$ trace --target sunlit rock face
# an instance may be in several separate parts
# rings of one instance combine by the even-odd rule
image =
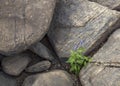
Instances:
[[[20,52],[26,49],[32,44],[42,39],[44,35],[45,35],[47,31],[52,18],[53,12],[55,5],[55,0],[0,0],[0,53],[7,55],[8,55]]]
[[[119,12],[108,9],[108,8],[94,2],[92,2],[85,0],[60,0],[57,4],[56,6],[55,15],[53,19],[53,26],[52,24],[48,34],[50,40],[59,57],[69,57],[70,53],[70,51],[74,49],[76,46],[77,44],[77,48],[83,47],[88,51],[86,52],[90,52],[94,49],[99,46],[102,41],[105,40],[108,35],[114,30],[118,27],[118,21],[120,17],[120,13]],[[80,43],[81,42],[83,43]]]
[[[110,36],[110,38],[108,40],[100,50],[93,56],[92,61],[94,63],[91,63],[86,67],[82,69],[79,76],[80,76],[80,81],[81,79],[82,86],[119,86],[120,84],[119,79],[120,81],[120,36],[119,32],[120,34],[120,29],[116,31]]]

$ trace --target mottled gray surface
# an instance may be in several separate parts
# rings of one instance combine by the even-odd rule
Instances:
[[[32,44],[42,39],[43,37],[47,32],[49,25],[51,21],[54,8],[56,0],[0,0],[0,53],[7,55],[12,54],[23,51],[24,50],[30,46]]]
[[[51,66],[51,62],[47,61],[41,61],[33,65],[28,67],[27,69],[26,67],[26,72],[34,73],[39,72],[47,71]]]
[[[2,72],[0,72],[0,86],[17,86],[17,82],[16,82],[15,78],[13,78],[10,76],[9,76]]]
[[[30,50],[38,55],[43,58],[47,59],[51,61],[53,61],[55,58],[52,53],[46,46],[39,42],[37,43],[32,46],[31,46]]]
[[[102,5],[110,8],[111,9],[119,9],[120,11],[120,0],[89,0],[95,2],[96,2]]]
[[[17,76],[20,74],[21,74],[22,71],[26,68],[29,63],[30,63],[31,59],[28,55],[23,54],[19,54],[19,55],[8,57],[4,58],[2,61],[2,67],[3,71],[10,75]]]
[[[50,72],[38,74],[36,75],[28,76],[25,80],[22,86],[73,86],[73,81],[70,76],[66,71],[59,70],[55,70]]]
[[[60,1],[57,5],[53,21],[53,25],[51,25],[51,28],[48,34],[50,40],[59,57],[69,57],[70,51],[77,45],[78,48],[82,46],[85,48],[86,48],[87,52],[93,51],[91,50],[95,48],[107,37],[107,35],[111,33],[117,26],[118,28],[118,21],[120,17],[120,13],[117,12],[109,9],[96,3],[84,0],[60,0]],[[82,42],[82,45],[80,45],[80,42]]]
[[[80,74],[80,79],[83,86],[119,86],[120,84],[120,29],[116,31],[110,36],[110,38],[108,40],[100,50],[93,56],[93,61],[96,63],[91,63],[85,68],[83,68]]]

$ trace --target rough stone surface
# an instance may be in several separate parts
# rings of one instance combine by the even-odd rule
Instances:
[[[93,57],[93,63],[91,63],[85,68],[83,68],[80,74],[80,78],[82,85],[83,86],[119,86],[120,84],[120,29],[116,31],[110,36],[110,37],[106,43],[104,45]]]
[[[52,53],[46,46],[39,42],[37,44],[33,45],[30,49],[31,51],[35,53],[41,57],[42,57],[51,61],[53,61],[55,59]]]
[[[73,86],[73,81],[68,73],[64,71],[60,70],[54,70],[56,71],[46,72],[48,73],[43,73],[35,75],[30,76],[26,78],[22,86]]]
[[[53,11],[55,4],[55,0],[0,0],[0,42],[0,53],[7,55],[8,55],[23,51],[24,50],[30,46],[32,44],[42,39],[43,37],[47,32],[50,22],[52,18]]]
[[[15,78],[13,78],[9,76],[2,72],[0,72],[0,86],[17,86],[17,84]]]
[[[60,0],[57,4],[56,11],[55,9],[55,14],[53,20],[53,25],[51,25],[51,28],[48,34],[50,40],[53,45],[54,48],[59,56],[60,57],[69,57],[70,53],[70,51],[74,49],[77,45],[77,49],[78,48],[82,46],[83,47],[89,52],[91,51],[99,45],[107,36],[109,34],[116,28],[118,28],[118,21],[120,17],[120,13],[119,13],[116,11],[111,10],[106,7],[100,5],[96,3],[85,0]]]
[[[51,66],[51,62],[47,61],[40,61],[42,62],[38,62],[38,63],[31,66],[27,68],[26,67],[26,72],[32,72],[33,73],[38,72],[42,72],[48,70]]]
[[[2,67],[3,71],[10,75],[16,76],[20,74],[27,66],[31,60],[30,57],[24,54],[20,54],[18,55],[4,58],[2,61]]]
[[[96,2],[102,5],[110,8],[111,9],[115,9],[120,10],[120,0],[89,0],[95,2]]]

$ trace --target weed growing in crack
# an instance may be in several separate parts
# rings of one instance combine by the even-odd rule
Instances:
[[[71,51],[71,54],[67,62],[68,63],[70,64],[70,71],[74,73],[76,75],[78,75],[82,67],[85,67],[90,61],[91,63],[91,58],[86,56],[83,54],[85,51],[85,49],[84,48],[80,48],[75,51]]]

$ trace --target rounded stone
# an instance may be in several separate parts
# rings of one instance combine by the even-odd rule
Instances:
[[[51,66],[51,62],[47,61],[42,61],[40,62],[39,62],[27,68],[26,67],[26,72],[34,73],[39,72],[47,71]]]
[[[52,18],[53,11],[55,6],[55,1],[57,0],[0,0],[0,42],[0,53],[5,54],[3,55],[8,55],[20,52],[28,48],[29,46],[38,41],[41,40],[46,33],[50,24],[50,22]]]
[[[21,86],[73,86],[74,81],[72,79],[70,75],[70,74],[65,71],[59,70],[55,70],[50,72],[44,73],[42,73],[34,75],[28,76],[23,83],[23,85]]]
[[[28,56],[30,55],[24,54],[20,54],[18,55],[4,58],[1,63],[3,71],[8,74],[13,76],[17,76],[21,74],[26,67],[27,67],[31,60],[32,59]]]

